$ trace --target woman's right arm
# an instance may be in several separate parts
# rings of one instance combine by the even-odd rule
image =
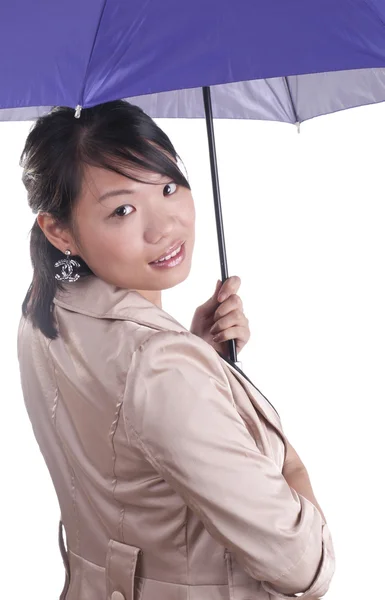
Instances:
[[[334,571],[334,553],[329,531],[316,505],[289,486],[276,463],[260,451],[236,408],[228,380],[215,352],[207,343],[189,332],[162,331],[151,335],[133,355],[127,375],[122,411],[127,437],[143,454],[154,469],[171,486],[198,517],[212,537],[235,555],[237,561],[250,576],[259,581],[266,591],[281,598],[292,598],[292,594],[303,592],[302,599],[322,596],[326,593]]]

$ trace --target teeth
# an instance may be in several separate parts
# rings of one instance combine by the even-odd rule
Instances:
[[[181,246],[174,251],[174,252],[169,255],[168,255],[162,259],[155,261],[153,261],[157,263],[162,262],[168,260],[172,257],[176,256],[180,251],[181,250]]]

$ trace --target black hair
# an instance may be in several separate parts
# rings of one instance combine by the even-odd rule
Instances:
[[[118,100],[83,109],[79,118],[75,118],[75,110],[68,107],[54,107],[51,112],[37,119],[28,135],[20,160],[23,171],[22,180],[28,194],[28,202],[34,214],[41,212],[49,213],[58,224],[69,229],[76,239],[76,229],[73,217],[73,210],[81,189],[84,166],[89,165],[102,167],[137,181],[144,181],[128,173],[124,168],[130,165],[140,170],[158,173],[171,179],[178,185],[191,189],[187,180],[176,163],[179,158],[169,138],[149,116],[139,107],[122,100]],[[63,289],[63,285],[55,277],[55,263],[64,257],[63,253],[51,244],[35,219],[30,234],[30,253],[33,270],[33,278],[22,305],[22,315],[30,318],[33,326],[39,328],[46,337],[54,340],[58,335],[53,316],[53,302],[57,289]],[[79,256],[72,257],[81,264],[77,271],[81,277],[92,276],[93,272]]]

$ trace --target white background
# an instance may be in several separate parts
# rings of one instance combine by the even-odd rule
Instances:
[[[302,124],[300,136],[294,126],[277,123],[218,120],[215,125],[224,219],[230,275],[239,275],[243,281],[239,292],[251,327],[251,341],[238,356],[247,375],[278,409],[287,435],[308,469],[315,493],[332,531],[338,567],[327,600],[380,598],[384,565],[385,511],[383,491],[384,467],[384,415],[385,303],[384,280],[385,242],[384,174],[385,104],[337,113]],[[31,278],[28,235],[33,219],[20,178],[19,157],[31,123],[0,123],[0,194],[2,210],[1,337],[2,392],[1,413],[1,467],[2,597],[58,599],[65,576],[57,541],[59,507],[51,480],[30,427],[20,388],[16,347],[16,333],[23,299]],[[188,328],[195,308],[211,296],[220,273],[205,124],[203,120],[158,120],[173,142],[187,167],[197,209],[196,244],[191,274],[183,284],[163,293],[163,308]]]

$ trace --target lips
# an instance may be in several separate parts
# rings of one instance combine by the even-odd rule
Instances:
[[[164,258],[173,252],[180,246],[185,242],[182,241],[178,241],[178,242],[174,244],[165,252],[160,256],[153,260],[150,264],[163,258]]]

